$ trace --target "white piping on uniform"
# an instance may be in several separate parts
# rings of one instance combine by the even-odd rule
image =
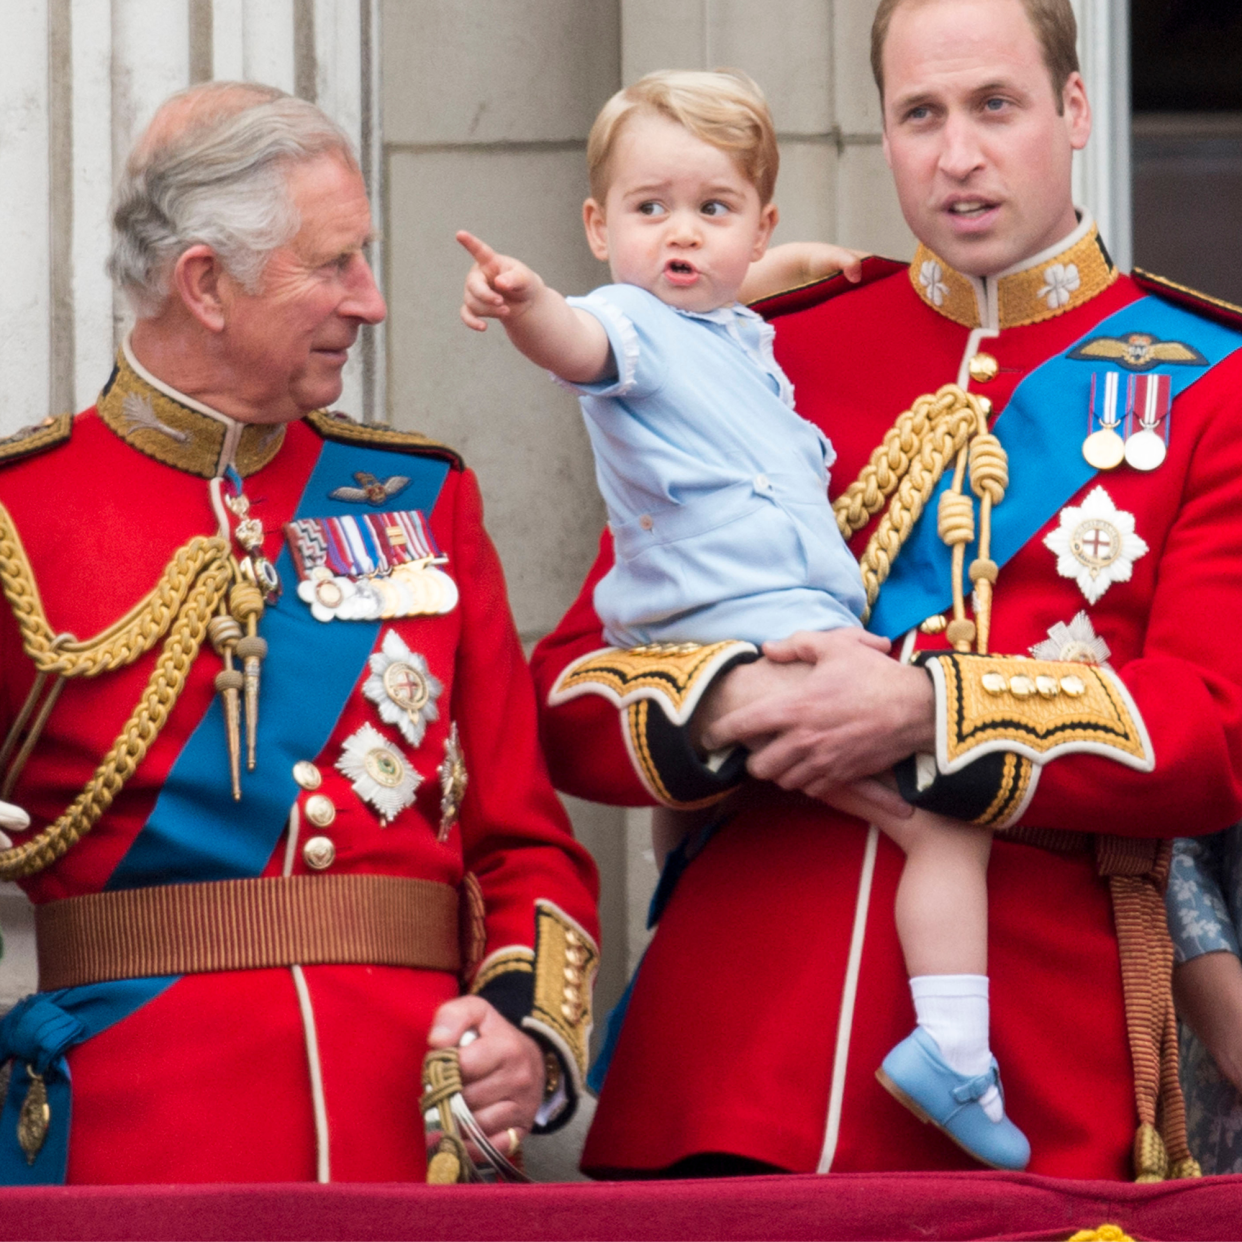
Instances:
[[[296,963],[291,969],[298,1000],[307,1051],[316,1134],[317,1160],[317,1181],[324,1184],[330,1182],[329,1150],[329,1133],[314,1014],[302,967]],[[300,831],[300,816],[297,802],[291,808],[287,829],[288,836],[282,875],[288,878],[292,873]]]
[[[839,1136],[849,1049],[861,964],[861,959],[878,847],[879,829],[874,825],[869,825],[860,874],[853,927],[840,1008],[824,1140],[816,1173],[824,1174],[831,1171]],[[901,664],[908,664],[912,656],[918,633],[917,628],[910,628],[903,640],[899,659]]]
[[[972,329],[969,336],[959,369],[957,384],[962,389],[968,389],[970,380],[969,365],[970,361],[978,351],[982,339],[996,337],[1000,335],[999,329],[986,327]]]
[[[291,969],[304,1029],[311,1083],[311,1088],[316,1134],[317,1152],[317,1181],[321,1184],[330,1183],[328,1124],[315,1021],[309,994],[301,965],[294,964]]]
[[[816,1172],[830,1173],[838,1141],[848,1058],[866,922],[870,900],[879,832],[877,827],[869,825],[860,877],[846,973],[840,1008],[824,1142]]]
[[[209,492],[213,509],[216,516],[221,537],[231,546],[232,534],[232,529],[227,516],[222,497],[222,480],[219,475],[209,480]]]
[[[908,664],[912,657],[915,643],[917,639],[918,628],[911,628],[904,637],[899,657],[899,663],[903,664]]]
[[[282,876],[287,877],[291,876],[295,860],[300,830],[300,816],[298,803],[295,801],[291,809],[287,827],[287,843],[284,862],[282,869]]]

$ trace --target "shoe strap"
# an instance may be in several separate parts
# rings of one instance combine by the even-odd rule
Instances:
[[[999,1072],[997,1063],[994,1059],[986,1072],[952,1089],[952,1095],[958,1103],[963,1104],[980,1099],[992,1086],[999,1086]]]

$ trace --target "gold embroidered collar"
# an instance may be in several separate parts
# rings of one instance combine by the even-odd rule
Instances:
[[[909,268],[910,281],[921,299],[940,314],[968,328],[1000,329],[1032,324],[1060,315],[1090,300],[1112,284],[1118,275],[1089,213],[1083,212],[1077,229],[1057,245],[992,277],[972,277],[959,272],[921,243]]]
[[[270,463],[284,442],[285,425],[240,423],[169,387],[144,370],[131,353],[127,338],[119,351],[114,373],[97,403],[98,413],[111,430],[140,452],[174,468],[208,479],[221,476],[230,464],[245,478]]]

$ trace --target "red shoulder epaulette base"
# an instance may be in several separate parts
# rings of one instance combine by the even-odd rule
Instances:
[[[1232,328],[1242,330],[1242,307],[1200,292],[1136,267],[1132,273],[1132,279],[1142,290]]]
[[[50,416],[38,423],[30,425],[0,440],[0,465],[20,460],[68,442],[72,434],[73,414],[65,413],[55,416]]]
[[[909,264],[876,256],[871,256],[862,260],[861,279],[856,283],[850,281],[840,272],[802,286],[771,295],[751,304],[751,308],[768,320],[807,309],[851,291],[906,270]]]
[[[349,444],[363,444],[407,454],[438,457],[449,462],[455,470],[465,469],[461,455],[448,446],[416,432],[401,431],[386,426],[358,423],[344,413],[319,410],[307,415],[305,421],[324,439]]]

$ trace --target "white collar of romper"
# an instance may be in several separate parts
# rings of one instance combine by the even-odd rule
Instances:
[[[909,269],[909,278],[920,299],[938,313],[967,327],[996,330],[1035,323],[1064,313],[1094,298],[1116,280],[1118,273],[1101,240],[1092,215],[1084,209],[1079,209],[1079,221],[1075,229],[1055,244],[995,274],[978,278],[957,271],[921,242]]]
[[[734,302],[703,312],[697,312],[676,307],[672,308],[679,314],[689,318],[698,319],[727,326],[738,319],[763,321],[760,315],[739,302]]]

